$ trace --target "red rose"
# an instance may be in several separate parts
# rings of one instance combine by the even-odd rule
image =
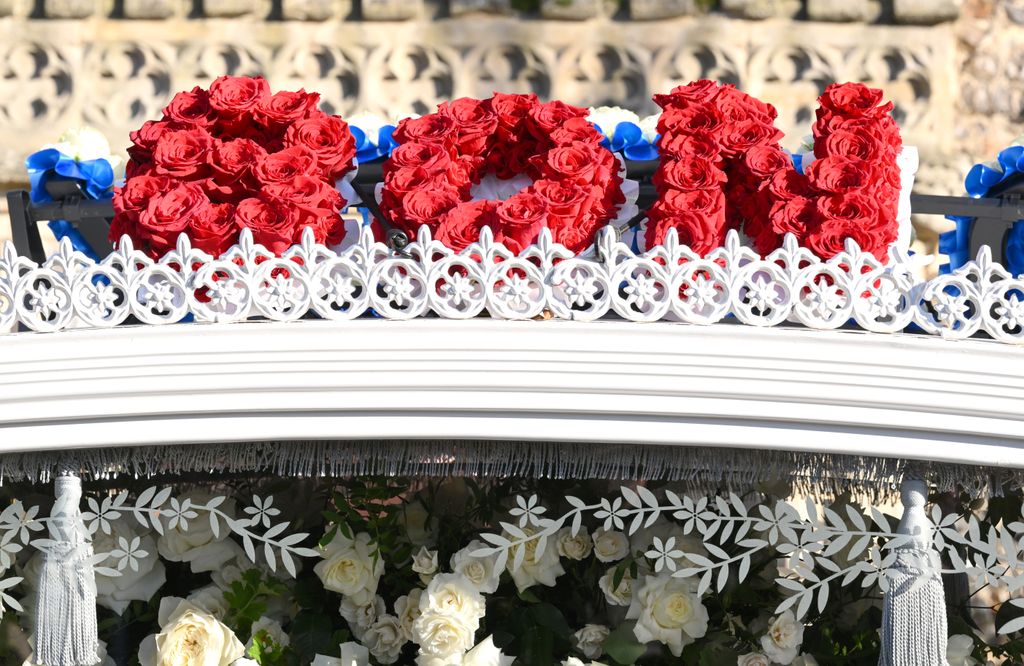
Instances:
[[[553,241],[559,243],[575,254],[580,254],[592,245],[599,229],[604,223],[595,220],[592,216],[588,216],[583,222],[572,224],[556,226],[551,228]]]
[[[199,87],[195,87],[189,92],[178,92],[163,111],[165,119],[183,125],[194,126],[208,128],[216,122],[216,112],[210,104],[209,95],[206,91]]]
[[[677,133],[689,135],[694,134],[704,134],[709,136],[716,137],[723,125],[724,121],[720,111],[715,107],[707,105],[689,107],[685,109],[670,109],[663,112],[659,118],[657,129],[660,134]]]
[[[209,89],[209,101],[211,106],[222,115],[229,116],[236,116],[254,109],[259,103],[270,94],[269,85],[266,80],[261,77],[244,77],[222,76],[212,82]]]
[[[729,124],[723,133],[721,143],[724,148],[735,154],[744,152],[758,146],[777,145],[783,134],[772,124],[763,122],[759,120],[742,120]]]
[[[171,121],[154,121],[150,120],[144,122],[140,129],[129,133],[129,137],[134,147],[148,154],[154,150],[160,137],[170,131],[180,129],[187,129],[187,127]]]
[[[568,179],[578,184],[587,185],[593,182],[596,170],[600,157],[597,151],[601,149],[589,144],[581,142],[575,142],[569,145],[556,147],[550,150],[544,159],[544,171],[549,178],[560,179]]]
[[[507,179],[521,173],[525,173],[532,176],[536,175],[537,170],[531,161],[538,156],[540,150],[536,141],[530,137],[524,140],[514,143],[507,147],[503,146],[497,150],[493,150],[488,157],[487,166],[497,177]]]
[[[531,109],[539,105],[538,97],[534,94],[511,94],[495,93],[490,101],[491,108],[498,118],[498,131],[499,141],[505,142],[517,137],[520,127],[527,117]]]
[[[195,179],[204,177],[209,171],[208,155],[215,141],[206,130],[198,129],[169,131],[161,136],[153,153],[156,173],[180,178]]]
[[[653,99],[662,109],[675,108],[682,108],[694,104],[704,104],[713,101],[723,88],[715,81],[707,80],[699,80],[686,85],[678,86],[669,93],[654,95]]]
[[[324,177],[333,181],[349,169],[356,151],[354,139],[347,124],[338,116],[318,113],[307,119],[298,121],[286,130],[284,138],[286,146],[305,146],[314,153],[319,163],[319,168]]]
[[[817,209],[814,201],[804,197],[796,197],[787,201],[777,201],[771,209],[770,219],[773,232],[780,236],[791,233],[802,239],[805,235],[808,229],[813,228],[817,219]]]
[[[848,220],[836,219],[838,220],[823,221],[815,228],[808,233],[805,241],[807,246],[820,258],[824,260],[830,259],[845,249],[845,239],[850,238],[856,241],[861,249],[872,254],[880,261],[886,261],[889,245],[896,240],[897,234],[896,230],[883,227],[866,227]]]
[[[300,175],[290,181],[273,183],[264,186],[261,196],[278,200],[283,204],[310,210],[324,211],[317,214],[337,213],[344,201],[340,193],[323,180],[317,177]]]
[[[416,233],[421,225],[426,225],[431,228],[432,232],[436,230],[442,216],[461,202],[459,197],[454,191],[418,189],[408,194],[402,201],[401,217],[404,222],[406,231],[412,234]]]
[[[508,249],[517,254],[534,241],[547,218],[547,210],[542,199],[535,194],[528,192],[520,192],[498,205],[496,213],[498,218],[498,229],[495,235],[496,240],[505,244]]]
[[[257,184],[253,179],[253,167],[267,156],[267,152],[256,142],[246,139],[237,139],[232,141],[216,142],[208,160],[212,171],[212,182],[207,184],[207,191],[227,202],[234,202],[246,196]]]
[[[568,120],[552,132],[550,136],[551,141],[557,146],[561,146],[568,145],[577,141],[596,144],[600,144],[602,136],[590,121],[585,118],[576,117]]]
[[[194,247],[208,253],[214,257],[218,257],[229,249],[237,242],[239,229],[234,222],[234,206],[230,204],[212,204],[199,210],[190,218],[187,228],[189,237]]]
[[[486,226],[494,228],[497,220],[496,213],[498,203],[491,201],[479,200],[460,204],[442,215],[437,230],[436,239],[456,252],[460,252],[479,239],[481,229]]]
[[[715,99],[715,104],[726,120],[734,122],[739,122],[749,120],[754,120],[764,124],[773,125],[778,114],[773,106],[738,90],[730,84],[722,87]]]
[[[866,227],[878,226],[882,220],[881,212],[878,201],[874,197],[858,192],[851,192],[844,194],[836,194],[819,197],[817,201],[817,210],[821,217],[823,225],[839,220],[843,220]]]
[[[873,180],[874,175],[870,163],[854,158],[839,156],[830,156],[823,159],[817,160],[808,166],[806,173],[809,182],[817,189],[824,192],[843,193],[858,189],[870,184]]]
[[[794,170],[792,158],[782,149],[773,145],[767,146],[755,146],[744,154],[744,164],[753,176],[760,180],[770,177],[777,171],[784,169]]]
[[[275,201],[253,198],[247,198],[240,202],[235,210],[234,223],[238,228],[247,228],[252,231],[255,242],[261,244],[269,251],[279,255],[285,251],[293,242],[297,235],[296,218],[290,214],[287,207]]]
[[[670,229],[676,229],[680,243],[684,244],[696,253],[703,256],[720,246],[724,240],[724,233],[716,220],[710,219],[691,211],[683,211],[675,214],[648,220],[645,236],[645,244],[648,249],[664,243]]]
[[[280,91],[259,100],[255,109],[255,115],[261,124],[268,126],[282,126],[291,124],[308,117],[316,110],[320,97],[318,93],[307,93],[303,88],[296,92],[286,91]]]
[[[397,167],[403,168],[410,167],[421,167],[429,171],[439,171],[446,170],[452,162],[452,158],[450,152],[440,144],[414,142],[398,145],[391,154],[388,168]]]
[[[401,209],[403,199],[409,194],[418,190],[445,190],[455,192],[448,182],[445,172],[430,172],[420,167],[406,168],[399,169],[388,174],[385,179],[381,203],[382,207],[389,209]]]
[[[767,189],[776,199],[787,200],[802,196],[810,196],[812,192],[808,179],[794,170],[786,169],[778,170],[761,185],[762,190]]]
[[[541,141],[547,140],[550,134],[572,118],[586,118],[588,110],[584,108],[569,105],[563,102],[556,100],[541,104],[530,109],[528,115],[531,134]]]
[[[430,114],[419,118],[407,118],[400,121],[393,133],[394,140],[400,143],[418,142],[448,144],[455,139],[456,123],[451,117],[435,114]]]
[[[479,100],[468,98],[460,98],[453,101],[442,103],[439,107],[438,112],[453,119],[456,123],[457,144],[460,152],[465,155],[481,155],[486,152],[492,136],[496,131],[498,124],[498,118],[487,103]]]
[[[586,207],[590,202],[591,189],[574,183],[559,180],[542,179],[534,182],[530,190],[541,199],[549,215],[549,226],[555,226],[577,220],[583,213]]]
[[[656,187],[661,188],[666,186],[682,190],[696,190],[717,188],[726,181],[726,175],[721,169],[717,168],[711,160],[704,158],[684,159],[673,160],[662,166],[656,173],[653,180]]]
[[[150,199],[159,194],[170,190],[173,186],[173,180],[165,176],[138,176],[127,180],[123,187],[116,188],[113,200],[115,213],[120,213],[128,211],[140,211],[146,208]]]
[[[316,154],[308,147],[299,145],[290,147],[274,153],[269,154],[257,162],[253,173],[261,183],[265,185],[276,182],[287,182],[300,175],[319,175],[318,163]]]
[[[705,133],[694,134],[676,133],[662,134],[658,141],[659,151],[664,155],[683,159],[693,157],[717,160],[720,152],[717,142],[709,135]]]
[[[211,204],[202,190],[196,183],[182,183],[170,190],[156,195],[149,199],[146,209],[139,215],[139,224],[144,240],[148,242],[151,256],[160,256],[175,246],[178,234],[185,230],[192,216]]]
[[[723,192],[719,189],[686,191],[671,189],[665,192],[659,203],[665,211],[674,214],[690,211],[698,214],[704,217],[717,219],[721,217],[725,206],[725,197]]]
[[[889,145],[883,142],[882,138],[876,134],[871,132],[840,129],[830,134],[822,141],[815,142],[815,155],[820,159],[831,155],[849,157],[875,162],[884,159],[895,159],[895,153]]]
[[[819,108],[818,113],[831,113],[849,117],[865,116],[876,117],[889,113],[893,107],[891,102],[881,105],[883,98],[883,92],[878,89],[871,88],[861,83],[834,83],[829,85],[819,99]]]

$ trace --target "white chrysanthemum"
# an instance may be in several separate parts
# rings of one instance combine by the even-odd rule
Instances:
[[[575,536],[572,536],[572,532],[571,528],[563,528],[557,533],[556,541],[559,555],[566,558],[577,561],[582,560],[589,556],[593,550],[593,541],[585,528],[581,527]]]
[[[468,546],[456,552],[450,560],[450,565],[453,572],[463,574],[481,593],[488,594],[496,591],[500,581],[501,571],[495,568],[496,554],[483,557],[475,557],[469,554],[487,546],[479,540],[473,540]]]
[[[609,139],[613,139],[615,130],[620,123],[627,122],[639,125],[640,121],[639,117],[635,112],[616,106],[603,106],[601,107],[591,107],[587,120],[597,125],[601,130]]]
[[[598,624],[586,624],[583,628],[574,633],[574,637],[576,641],[576,646],[587,658],[594,659],[600,656],[603,652],[603,644],[610,634],[610,630],[607,626]]]
[[[621,532],[613,530],[606,531],[603,527],[597,529],[593,535],[594,549],[594,553],[598,560],[605,563],[618,561],[624,558],[629,552],[629,542],[626,536]]]
[[[633,633],[641,643],[657,641],[668,646],[673,655],[680,656],[683,648],[707,633],[709,615],[689,581],[663,574],[656,576],[647,576],[634,594],[632,603],[627,613],[627,618],[637,620]]]
[[[761,637],[761,646],[766,655],[774,662],[788,666],[795,659],[803,640],[804,625],[796,620],[793,612],[788,610],[772,619],[769,625],[765,636]]]

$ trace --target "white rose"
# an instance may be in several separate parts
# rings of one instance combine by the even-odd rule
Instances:
[[[501,650],[494,645],[492,636],[489,636],[464,655],[461,662],[462,666],[510,666],[516,658],[504,655]]]
[[[627,613],[627,618],[637,620],[634,630],[635,637],[642,643],[658,641],[667,645],[674,656],[680,657],[683,647],[706,634],[708,626],[708,613],[688,581],[665,574],[657,576],[647,576],[634,595],[632,603]]]
[[[606,626],[597,624],[586,624],[583,628],[579,630],[574,634],[577,648],[588,658],[594,659],[600,656],[603,652],[603,644],[609,635],[611,630]]]
[[[774,662],[788,666],[796,657],[803,639],[804,628],[803,624],[797,622],[792,611],[785,611],[770,622],[766,635],[761,638],[761,646],[766,655]]]
[[[119,615],[124,613],[130,602],[135,600],[148,601],[166,581],[166,571],[158,555],[156,542],[150,534],[141,535],[131,522],[124,520],[111,523],[111,534],[108,535],[99,530],[93,537],[93,550],[98,553],[107,553],[117,550],[123,551],[121,539],[125,540],[130,547],[135,543],[135,539],[140,539],[134,548],[130,548],[131,562],[120,570],[121,576],[107,576],[97,572],[95,577],[97,593],[97,604],[109,608]],[[116,558],[105,560],[104,566],[115,568],[119,566]]]
[[[226,590],[230,589],[232,583],[242,580],[242,574],[244,569],[248,569],[250,567],[241,567],[236,564],[228,564],[215,571],[211,572],[211,581],[220,588]]]
[[[737,662],[737,666],[770,666],[770,662],[766,656],[757,652],[753,652],[741,655],[740,655]]]
[[[810,654],[805,654],[800,655],[793,661],[791,666],[819,666],[819,664],[814,657]]]
[[[972,657],[972,653],[974,649],[974,641],[973,637],[968,635],[959,634],[950,636],[947,643],[947,661],[950,666],[976,666],[980,663]]]
[[[458,615],[450,615],[433,611],[424,611],[415,621],[413,627],[414,642],[419,645],[421,654],[430,657],[441,658],[460,657],[474,645],[474,639],[475,627],[470,625],[465,618]]]
[[[314,571],[321,580],[326,589],[352,598],[352,603],[365,604],[371,601],[376,592],[379,580],[384,570],[383,558],[376,556],[377,548],[367,533],[359,533],[352,541],[338,533],[323,551],[324,560],[314,566]]]
[[[397,661],[403,647],[408,642],[400,622],[395,616],[384,614],[377,618],[373,625],[369,628],[361,639],[375,659],[382,664],[391,664]]]
[[[496,555],[492,555],[481,557],[475,557],[469,554],[487,546],[479,540],[474,540],[466,547],[455,553],[450,561],[452,571],[463,575],[482,593],[489,594],[496,591],[500,581],[500,571],[495,569]]]
[[[114,661],[107,653],[106,644],[103,640],[99,640],[96,654],[100,661],[96,662],[95,666],[116,666]],[[31,656],[22,663],[22,666],[42,666],[31,660]],[[29,637],[29,644],[34,646],[34,637]]]
[[[601,107],[591,107],[587,120],[597,125],[601,130],[609,139],[613,139],[615,130],[620,123],[627,122],[639,125],[640,121],[639,117],[635,112],[619,107],[603,106]]]
[[[275,644],[281,647],[287,647],[290,643],[290,639],[287,633],[283,629],[281,623],[274,619],[264,616],[262,616],[252,624],[250,640],[246,644],[247,651],[252,646],[254,637],[261,632],[264,632],[267,638]]]
[[[538,552],[538,539],[531,539],[523,545],[516,546],[510,550],[507,562],[507,567],[517,587],[520,592],[538,583],[552,588],[556,583],[556,578],[566,572],[561,565],[556,547],[546,546],[543,551]],[[525,553],[518,569],[513,569],[518,548],[525,548]],[[523,531],[529,538],[537,532],[531,528],[524,528]]]
[[[461,617],[475,632],[479,625],[479,620],[485,615],[485,601],[476,587],[461,574],[438,574],[427,587],[420,600],[420,609],[421,615],[430,611]]]
[[[190,603],[194,606],[218,619],[223,619],[226,615],[229,609],[229,605],[224,596],[224,591],[220,588],[214,585],[209,585],[192,592],[186,599]]]
[[[373,624],[380,615],[384,614],[386,608],[383,600],[379,595],[365,603],[357,603],[355,597],[344,597],[338,610],[348,624],[353,634],[357,639],[362,640],[365,633]]]
[[[405,633],[407,640],[413,640],[413,624],[420,614],[420,603],[423,590],[416,587],[407,595],[398,598],[395,603],[395,612]]]
[[[204,514],[187,522],[187,529],[183,529],[180,521],[173,529],[167,528],[157,541],[158,552],[164,559],[174,562],[187,562],[194,573],[217,571],[228,562],[236,558],[241,549],[227,537],[231,531],[223,527],[219,530],[219,535],[215,536],[208,520]],[[180,502],[188,501],[192,506],[204,504],[213,497],[206,494],[195,494],[189,498],[183,497],[178,498]],[[226,500],[217,509],[234,518],[235,509],[233,500]]]
[[[422,545],[420,549],[414,556],[412,562],[412,570],[420,575],[420,579],[425,583],[429,583],[432,575],[436,573],[438,569],[438,551],[428,549]]]
[[[574,538],[571,528],[564,528],[559,531],[557,537],[557,546],[559,555],[574,560],[579,561],[588,557],[593,549],[593,542],[586,529],[581,527]]]
[[[633,587],[634,581],[628,569],[625,572],[617,587],[613,588],[616,566],[608,569],[604,575],[599,579],[598,584],[605,596],[607,603],[611,605],[624,606],[628,606],[632,603],[633,597]]]
[[[161,600],[158,619],[161,630],[159,634],[149,636],[141,644],[139,654],[140,666],[227,666],[244,656],[244,647],[231,630],[211,615],[180,598],[168,597]]]
[[[370,666],[369,655],[367,648],[355,642],[347,642],[340,645],[340,658],[335,658],[317,654],[310,666]]]
[[[618,561],[625,557],[629,552],[629,541],[623,533],[616,531],[605,531],[602,527],[595,531],[593,538],[594,544],[594,553],[598,560],[605,563]]]
[[[660,118],[660,114],[653,114],[645,117],[640,120],[639,125],[642,131],[643,138],[649,143],[653,144],[657,137],[657,126]]]

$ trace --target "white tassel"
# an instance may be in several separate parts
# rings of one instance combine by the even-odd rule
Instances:
[[[46,545],[38,592],[34,661],[41,666],[91,666],[99,662],[96,608],[96,586],[93,565],[93,549],[88,539],[79,509],[82,493],[81,481],[77,476],[63,475],[55,479],[56,500],[49,524],[49,541]]]
[[[879,666],[947,666],[947,629],[945,597],[936,554],[930,549],[931,527],[924,510],[928,488],[924,481],[907,475],[901,484],[901,494],[904,511],[897,533],[913,536],[912,543],[897,550],[896,575],[891,578],[889,588],[884,599]]]

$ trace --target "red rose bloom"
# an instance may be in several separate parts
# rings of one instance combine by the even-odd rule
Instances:
[[[660,203],[665,211],[675,215],[688,211],[694,212],[710,219],[718,219],[722,214],[725,207],[725,197],[721,190],[706,189],[692,191],[668,190]]]
[[[222,115],[235,116],[254,109],[260,101],[269,95],[269,86],[266,80],[260,77],[244,77],[220,76],[210,85],[209,94],[209,101],[211,106]]]
[[[498,223],[499,227],[495,236],[498,241],[503,243],[512,251],[517,253],[533,242],[547,218],[547,210],[542,199],[535,194],[528,192],[520,192],[498,205],[497,210]]]
[[[753,121],[772,126],[777,116],[777,110],[770,104],[766,103],[736,89],[731,84],[722,87],[715,99],[715,104],[725,119],[734,122],[744,122]]]
[[[296,122],[289,127],[284,136],[286,146],[304,146],[310,149],[318,162],[323,176],[333,181],[339,175],[347,171],[356,152],[354,140],[347,124],[337,116],[318,113],[307,119]]]
[[[709,80],[699,80],[686,85],[676,87],[668,94],[657,94],[652,98],[662,109],[675,108],[682,108],[695,104],[703,104],[711,102],[720,94],[723,89],[717,82]]]
[[[888,157],[888,152],[892,150],[891,146],[883,142],[881,137],[871,132],[848,130],[839,130],[829,135],[823,142],[816,142],[815,149],[815,156],[821,159],[830,155],[849,157],[872,162],[876,162],[884,157]]]
[[[826,223],[822,223],[808,233],[805,244],[819,257],[826,260],[845,250],[845,242],[847,238],[852,238],[863,251],[871,253],[880,261],[886,261],[888,248],[896,239],[897,235],[895,229],[875,228],[864,227],[857,223],[846,220],[837,220]]]
[[[181,178],[202,178],[209,172],[208,154],[213,147],[213,138],[203,129],[168,131],[160,137],[153,153],[156,173]]]
[[[263,189],[262,196],[266,198],[274,199],[285,205],[290,205],[309,210],[317,211],[318,215],[328,214],[339,209],[342,203],[342,198],[338,191],[331,187],[321,179],[315,177],[299,175],[290,181],[267,184]]]
[[[597,150],[593,145],[580,142],[576,142],[567,146],[562,146],[554,148],[547,153],[544,168],[549,177],[564,178],[581,185],[586,185],[593,182],[598,159]]]
[[[487,149],[491,138],[498,126],[498,118],[491,110],[489,105],[482,101],[469,98],[462,98],[446,103],[442,103],[437,111],[442,115],[451,117],[457,123],[457,142],[459,151],[465,155],[482,155]]]
[[[452,162],[451,154],[447,149],[438,144],[414,142],[398,145],[391,154],[388,165],[389,170],[395,167],[405,168],[410,167],[421,167],[428,171],[439,171],[446,170]]]
[[[648,249],[664,243],[670,229],[676,229],[679,241],[702,257],[721,245],[724,240],[724,231],[711,220],[690,210],[676,214],[648,220],[645,236],[645,244]]]
[[[473,243],[478,242],[482,228],[486,226],[494,228],[497,220],[496,213],[497,203],[492,201],[480,200],[461,204],[442,215],[435,237],[446,246],[457,252],[461,252]]]
[[[163,111],[165,118],[175,123],[185,126],[194,126],[204,128],[208,128],[213,125],[217,118],[216,112],[210,103],[209,94],[198,86],[189,92],[180,92],[176,94],[168,105]]]
[[[212,181],[205,186],[212,196],[221,198],[226,202],[234,202],[243,198],[258,184],[254,181],[253,167],[267,156],[267,152],[258,144],[248,139],[237,139],[232,141],[217,142],[209,155],[209,163],[212,173]]]
[[[784,169],[793,170],[793,160],[787,153],[777,146],[755,146],[743,155],[744,163],[752,175],[759,180],[769,177],[777,171]]]
[[[721,145],[733,153],[742,153],[755,147],[762,146],[777,145],[784,134],[772,125],[759,120],[741,120],[731,124],[722,136]]]
[[[776,199],[785,201],[797,197],[808,196],[812,194],[812,189],[806,178],[794,170],[783,169],[776,172],[761,186],[763,190],[767,189]]]
[[[174,186],[171,178],[164,176],[140,176],[127,180],[123,187],[116,188],[113,200],[115,212],[119,213],[127,211],[140,211],[146,208],[149,200],[159,194],[169,190]]]
[[[592,123],[585,118],[577,117],[573,117],[566,121],[557,129],[552,132],[550,136],[551,141],[557,146],[563,146],[578,142],[600,143],[603,137],[597,130]]]
[[[556,180],[543,179],[534,182],[530,189],[541,200],[549,215],[549,226],[555,226],[577,220],[584,212],[586,206],[590,203],[591,189],[571,182]]]
[[[156,250],[162,254],[175,246],[178,234],[185,230],[193,215],[210,205],[202,189],[194,183],[182,183],[170,190],[150,198],[146,208],[139,216],[139,226],[145,240]]]
[[[656,172],[653,181],[656,186],[665,186],[683,190],[695,190],[715,188],[726,181],[726,174],[709,160],[704,158],[698,158],[688,159],[685,158],[671,161]]]
[[[587,109],[566,104],[557,100],[538,105],[530,109],[528,115],[531,134],[539,140],[545,140],[554,131],[560,127],[567,121],[574,118],[585,118],[589,114]]]
[[[819,114],[825,112],[850,117],[864,116],[877,117],[887,114],[893,109],[892,102],[882,105],[883,94],[881,90],[871,88],[861,83],[833,83],[828,86],[823,94],[819,99]]]
[[[658,125],[658,130],[661,134],[676,133],[717,136],[724,122],[721,112],[713,106],[692,106],[682,110],[672,109],[664,111],[659,118]]]
[[[831,156],[815,161],[807,168],[806,173],[808,179],[815,188],[821,191],[835,193],[844,193],[861,188],[872,181],[873,173],[869,163],[858,159],[840,156]]]
[[[277,202],[253,197],[245,199],[239,203],[235,210],[234,222],[237,227],[251,229],[255,243],[263,245],[269,251],[281,255],[293,242],[297,237],[296,218],[290,215],[287,207]]]
[[[290,147],[263,157],[255,166],[254,173],[258,180],[264,185],[272,183],[289,181],[300,175],[314,175],[320,173],[316,154],[306,146],[299,145]]]
[[[401,213],[406,227],[406,231],[414,235],[421,225],[426,225],[435,231],[440,222],[442,215],[460,203],[459,197],[453,191],[417,189],[408,194],[402,201],[402,208]]]
[[[193,246],[215,257],[219,257],[237,242],[239,230],[234,221],[234,206],[230,204],[212,204],[198,210],[190,219],[186,229]]]
[[[802,239],[809,228],[813,228],[817,219],[817,209],[813,200],[803,197],[796,197],[787,201],[777,201],[772,208],[770,216],[772,229],[776,235],[782,236],[789,232]]]
[[[393,134],[393,138],[399,143],[416,142],[445,144],[455,139],[456,122],[450,117],[437,114],[431,114],[417,118],[407,118],[400,121]]]
[[[665,156],[683,159],[692,157],[712,159],[717,161],[719,156],[719,148],[717,142],[709,135],[700,133],[694,134],[682,134],[670,133],[661,135],[658,143],[659,151]]]
[[[320,95],[316,93],[308,93],[304,90],[294,91],[280,91],[259,100],[255,109],[255,116],[264,126],[277,126],[290,125],[308,117],[316,111]]]

